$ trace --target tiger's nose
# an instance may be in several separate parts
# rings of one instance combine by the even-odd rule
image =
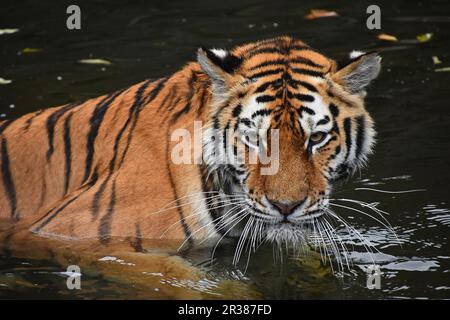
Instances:
[[[275,207],[277,208],[277,209],[282,215],[287,216],[291,214],[299,207],[304,204],[307,198],[305,196],[305,198],[299,201],[280,201],[268,199],[271,204]]]

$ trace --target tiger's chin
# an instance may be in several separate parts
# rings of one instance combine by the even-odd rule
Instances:
[[[306,245],[310,242],[311,237],[314,233],[313,225],[309,223],[305,223],[297,224],[286,222],[279,223],[268,225],[265,231],[265,236],[267,241],[279,245],[285,245],[295,247]]]

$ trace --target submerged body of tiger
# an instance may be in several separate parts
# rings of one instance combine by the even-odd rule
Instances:
[[[142,239],[177,239],[188,247],[208,239],[219,239],[226,236],[246,237],[252,241],[265,240],[296,245],[303,241],[308,224],[325,214],[333,182],[345,176],[364,164],[374,142],[373,122],[364,106],[365,87],[379,74],[380,59],[375,53],[365,54],[357,53],[343,66],[315,51],[302,42],[288,37],[282,37],[241,46],[229,51],[199,49],[197,62],[191,63],[172,75],[155,81],[145,81],[126,89],[81,103],[43,110],[0,124],[1,169],[0,198],[0,217],[14,221],[35,235],[72,241],[88,240],[101,245],[108,245],[114,237],[127,239],[131,250],[142,251]],[[246,140],[227,141],[223,132],[268,131],[273,129],[279,130],[279,168],[274,174],[262,175],[262,163],[218,165],[209,150],[211,136],[224,137],[218,141],[220,152],[227,153],[227,144],[241,144],[245,154],[251,146]],[[171,152],[175,143],[170,139],[175,129],[184,129],[193,134],[193,121],[201,121],[204,133],[201,143],[203,163],[175,164],[171,160]],[[227,157],[239,157],[236,146]]]

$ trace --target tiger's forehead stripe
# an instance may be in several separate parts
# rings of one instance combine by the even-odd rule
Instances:
[[[318,68],[323,72],[329,71],[335,63],[319,53],[313,50],[302,42],[300,41],[285,37],[284,37],[266,41],[258,42],[250,46],[246,45],[246,46],[236,48],[231,52],[242,59],[242,69],[245,71],[250,71],[258,68],[262,68],[268,66],[287,66],[290,64],[302,64],[308,67]]]
[[[258,104],[268,104],[261,109],[256,109],[251,118],[273,114],[272,118],[274,127],[278,127],[283,122],[288,121],[298,122],[294,119],[303,117],[303,113],[311,115],[315,114],[314,106],[309,107],[305,104],[315,102],[314,94],[325,95],[320,88],[325,75],[332,67],[334,61],[330,60],[301,42],[288,38],[279,38],[237,48],[230,52],[241,59],[241,65],[238,72],[245,77],[258,83],[257,87],[251,92],[247,92],[245,96],[252,94],[256,96],[254,101]],[[313,119],[323,123],[328,115],[318,115]],[[299,130],[303,136],[304,131],[300,124]],[[286,118],[282,115],[287,112]],[[269,103],[279,101],[275,104]]]

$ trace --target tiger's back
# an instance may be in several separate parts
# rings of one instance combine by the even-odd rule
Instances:
[[[167,78],[152,81],[148,80],[123,90],[78,104],[70,104],[25,115],[15,121],[6,121],[1,124],[1,165],[3,178],[0,187],[0,217],[23,221],[32,224],[33,230],[42,234],[78,238],[106,238],[111,234],[122,236],[137,236],[144,233],[159,237],[166,226],[177,222],[178,215],[161,215],[151,218],[151,214],[176,198],[168,171],[167,147],[170,119],[169,109],[182,112],[191,91],[188,75],[199,71],[195,66],[189,66],[171,77],[172,84],[166,84]],[[131,213],[125,217],[121,214],[113,215],[118,209],[119,202],[121,212],[127,211]],[[45,232],[45,227],[58,220],[51,232]],[[162,104],[168,109],[161,109]]]

